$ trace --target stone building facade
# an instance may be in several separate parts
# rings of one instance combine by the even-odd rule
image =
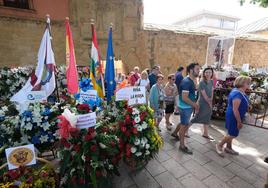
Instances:
[[[65,64],[65,29],[64,20],[66,16],[70,17],[71,27],[73,33],[76,57],[78,65],[88,65],[89,59],[89,51],[91,43],[91,34],[90,27],[91,19],[94,19],[101,53],[101,58],[105,60],[107,44],[108,31],[111,21],[113,24],[113,40],[115,57],[122,60],[125,71],[130,71],[135,65],[144,68],[150,67],[158,63],[162,68],[164,74],[173,73],[179,65],[186,65],[191,62],[196,61],[204,65],[206,58],[207,43],[208,37],[212,34],[200,33],[176,32],[169,30],[157,30],[145,28],[143,21],[143,4],[142,0],[58,0],[56,5],[53,0],[47,0],[47,6],[40,6],[45,1],[39,0],[31,0],[33,6],[33,10],[19,10],[12,8],[3,7],[0,0],[0,66],[8,66],[35,65],[36,61],[37,53],[45,25],[45,13],[50,13],[52,24],[53,45],[55,56],[56,64]],[[268,42],[259,40],[240,39],[236,40],[233,63],[239,65],[246,63],[256,66],[268,66]]]

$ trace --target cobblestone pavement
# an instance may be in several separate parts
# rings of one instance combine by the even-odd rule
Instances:
[[[265,183],[268,170],[268,164],[263,162],[264,157],[268,157],[268,130],[245,125],[241,131],[239,137],[233,141],[235,151],[239,151],[240,155],[236,156],[225,154],[224,158],[219,157],[215,151],[215,143],[219,141],[225,133],[224,125],[224,121],[213,121],[209,131],[210,135],[214,137],[216,141],[211,142],[201,136],[202,125],[194,124],[189,131],[190,138],[186,140],[187,145],[193,150],[193,155],[187,155],[182,153],[178,150],[179,142],[175,140],[170,136],[171,132],[167,131],[165,127],[165,120],[162,121],[160,126],[162,130],[161,134],[165,142],[164,146],[160,151],[156,159],[151,160],[144,169],[137,171],[132,171],[122,163],[120,168],[121,176],[114,178],[114,187],[119,188],[203,188],[207,187],[214,188],[263,188]],[[179,116],[173,116],[172,119],[175,124],[179,121]],[[174,131],[175,126],[172,127]]]

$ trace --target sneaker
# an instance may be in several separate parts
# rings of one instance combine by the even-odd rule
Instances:
[[[239,155],[239,152],[236,151],[232,149],[226,147],[224,150],[225,152],[233,155]]]
[[[224,157],[223,153],[222,148],[219,147],[217,143],[216,146],[216,152],[220,155],[218,156]]]
[[[192,155],[194,153],[186,147],[179,147],[179,150],[186,154]]]

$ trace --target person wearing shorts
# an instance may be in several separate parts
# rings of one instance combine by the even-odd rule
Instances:
[[[171,131],[171,126],[173,125],[170,121],[170,117],[173,112],[174,112],[175,104],[175,99],[177,95],[177,87],[175,83],[175,76],[174,74],[170,74],[168,77],[168,81],[164,89],[165,91],[165,107],[166,105],[165,112],[166,126],[167,130]]]
[[[179,150],[187,154],[192,154],[192,151],[188,149],[185,145],[185,134],[188,130],[190,126],[190,121],[194,108],[197,113],[199,110],[199,106],[196,102],[196,96],[195,92],[196,88],[195,81],[199,75],[200,67],[198,63],[191,63],[191,64],[187,66],[187,70],[188,76],[183,79],[180,85],[179,92],[179,101],[178,101],[180,116],[180,124],[178,124],[175,130],[172,134],[172,136],[178,138],[178,133],[179,131],[179,135],[180,145]]]

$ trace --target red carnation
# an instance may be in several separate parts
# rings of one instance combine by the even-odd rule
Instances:
[[[136,126],[136,123],[134,119],[132,122],[133,127],[135,124]]]
[[[94,133],[95,132],[95,128],[94,127],[90,127],[89,129],[88,127],[88,132],[90,133]]]
[[[133,108],[129,107],[128,106],[127,111],[132,114],[132,109]]]
[[[125,126],[120,128],[122,129],[121,130],[123,133],[127,131],[125,130],[127,130]]]
[[[102,133],[108,132],[108,128],[106,127],[102,127],[101,130]]]
[[[65,148],[69,149],[71,146],[69,142],[64,138],[61,139],[61,143]]]
[[[119,122],[118,123],[120,127],[125,126],[124,122],[121,121]]]
[[[31,175],[26,181],[27,184],[31,184],[33,181],[33,177]]]
[[[91,160],[91,156],[86,156],[85,159],[86,161],[90,161]]]
[[[76,176],[75,176],[71,178],[71,182],[74,184],[76,184]]]
[[[129,157],[131,156],[131,152],[132,151],[128,150],[126,152],[126,157],[130,158]]]
[[[81,151],[80,150],[80,145],[76,144],[77,145],[74,145],[73,149],[77,152]]]
[[[141,121],[143,121],[147,114],[146,112],[142,112],[140,116]]]
[[[83,184],[81,185],[85,184],[85,180],[82,178],[79,179],[79,184]]]
[[[81,104],[77,105],[77,110],[80,111],[84,112],[85,113],[89,113],[90,109],[89,105],[87,104]]]
[[[131,124],[131,117],[128,115],[126,115],[125,120],[126,125],[127,124]]]
[[[111,146],[114,147],[116,146],[116,143],[113,141],[111,141]]]
[[[130,133],[131,135],[130,131],[126,131],[125,134],[127,137],[130,137]]]
[[[75,138],[79,137],[79,129],[71,127],[69,130],[71,136]]]
[[[92,135],[91,134],[87,134],[84,138],[85,141],[89,141],[93,139]]]
[[[133,128],[132,130],[133,134],[137,135],[138,133],[137,128]]]
[[[97,145],[95,144],[91,146],[90,149],[93,153],[94,152],[97,150]]]
[[[96,170],[96,175],[97,177],[101,177],[102,176],[102,172],[100,170]]]
[[[14,180],[18,178],[19,176],[19,175],[16,170],[11,170],[8,172],[8,176],[12,178]]]

